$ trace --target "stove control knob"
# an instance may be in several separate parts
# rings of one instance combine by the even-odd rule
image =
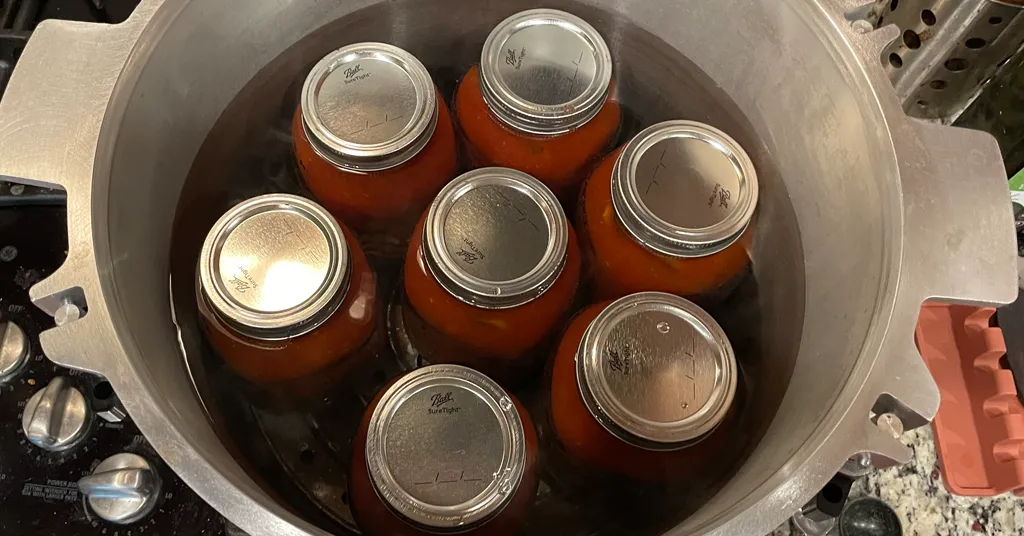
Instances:
[[[154,468],[145,458],[132,453],[120,453],[103,460],[94,470],[92,474],[83,478],[78,481],[78,490],[85,495],[90,507],[97,516],[107,521],[119,524],[128,524],[140,520],[150,513],[156,504],[160,494],[161,482]]]
[[[79,390],[70,385],[65,377],[56,377],[44,388],[36,392],[27,402],[22,417],[22,423],[24,434],[30,442],[48,451],[62,451],[71,448],[85,437],[91,421],[91,411],[85,398]]]
[[[9,380],[21,370],[28,360],[30,346],[25,332],[16,324],[10,321],[1,321],[0,326],[0,383]]]

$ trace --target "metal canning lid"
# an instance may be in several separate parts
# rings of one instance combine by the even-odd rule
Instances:
[[[578,386],[587,408],[606,430],[627,443],[649,450],[674,450],[685,447],[703,438],[717,427],[727,414],[735,395],[737,379],[737,367],[733,350],[724,332],[711,316],[691,302],[675,295],[657,292],[645,292],[627,296],[612,303],[600,313],[585,331],[576,357]]]
[[[442,189],[428,210],[424,227],[424,250],[427,266],[443,288],[460,300],[480,307],[498,309],[522,305],[540,296],[556,281],[564,266],[568,244],[568,223],[557,198],[546,186],[528,174],[513,169],[493,167],[477,169],[459,176]]]
[[[302,197],[285,194],[268,194],[246,200],[232,208],[217,221],[207,235],[201,251],[198,270],[200,287],[206,299],[221,320],[244,335],[263,340],[280,340],[304,334],[321,324],[337,310],[346,295],[350,269],[348,244],[338,223],[324,208]]]
[[[415,370],[402,377],[383,394],[370,419],[365,452],[369,476],[379,496],[396,512],[414,524],[431,528],[467,530],[491,518],[502,510],[517,491],[525,470],[526,456],[524,425],[512,400],[493,380],[475,370],[455,365],[432,365]]]
[[[758,181],[752,161],[736,141],[718,129],[698,122],[678,120],[656,124],[641,132],[624,147],[612,170],[611,195],[616,215],[631,236],[649,249],[668,255],[680,257],[701,257],[721,251],[737,240],[751,221],[758,200]]]
[[[612,71],[611,55],[607,45],[597,30],[583,20],[571,14],[551,9],[533,9],[513,15],[496,26],[483,44],[480,66],[480,85],[483,98],[496,117],[513,128],[533,134],[554,135],[565,133],[583,125],[597,115],[607,98]]]
[[[349,45],[330,53],[315,65],[305,80],[301,96],[302,123],[310,143],[319,156],[343,169],[358,171],[377,171],[397,166],[411,159],[427,144],[436,127],[438,110],[434,85],[428,71],[414,56],[395,46],[372,42]]]

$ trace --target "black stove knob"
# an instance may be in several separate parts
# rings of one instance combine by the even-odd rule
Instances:
[[[29,441],[39,447],[49,451],[64,451],[74,446],[86,436],[92,417],[92,413],[87,401],[80,391],[69,384],[66,378],[57,376],[46,387],[36,392],[27,402],[22,417],[23,432]]]
[[[85,495],[90,508],[97,516],[107,521],[119,524],[128,524],[140,520],[150,513],[156,504],[160,494],[161,482],[156,470],[145,458],[131,453],[120,453],[103,460],[93,471],[91,475],[84,477],[78,481],[78,490]]]
[[[11,321],[1,321],[0,326],[0,384],[14,377],[24,366],[28,359],[30,347],[26,334],[17,324]]]

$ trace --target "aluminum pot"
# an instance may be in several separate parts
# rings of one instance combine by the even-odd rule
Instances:
[[[1014,237],[1005,176],[995,142],[987,135],[907,119],[880,64],[880,51],[896,36],[894,27],[875,31],[856,17],[858,0],[558,0],[544,3],[586,16],[609,40],[624,97],[635,91],[669,112],[676,104],[701,118],[690,87],[674,78],[674,68],[685,63],[728,99],[733,113],[710,119],[745,143],[761,174],[760,229],[753,254],[764,313],[764,411],[760,438],[743,464],[718,491],[669,532],[676,534],[762,534],[779,524],[810,497],[855,453],[869,452],[877,464],[906,462],[911,452],[898,441],[901,431],[926,424],[938,408],[939,394],[913,344],[913,331],[921,302],[932,298],[979,303],[1004,303],[1015,298]],[[327,533],[285,506],[235,459],[209,423],[179,348],[195,335],[175,330],[168,299],[169,242],[177,197],[203,140],[238,93],[265,69],[282,69],[299,78],[303,64],[280,59],[298,43],[305,60],[347,43],[362,40],[389,41],[413,51],[431,68],[466,67],[489,28],[509,13],[541,4],[533,1],[377,0],[254,2],[243,0],[144,0],[128,21],[114,26],[55,21],[41,23],[24,52],[0,106],[0,177],[65,188],[68,195],[69,257],[57,272],[30,290],[36,304],[59,318],[60,326],[41,335],[44,351],[58,364],[106,375],[136,423],[172,468],[213,507],[250,534],[294,535]]]

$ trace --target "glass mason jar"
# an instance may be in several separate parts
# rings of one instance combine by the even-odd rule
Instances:
[[[748,267],[747,239],[741,240],[750,226],[758,198],[758,182],[753,164],[741,147],[723,132],[707,125],[690,121],[669,121],[651,126],[602,161],[585,184],[577,213],[582,246],[588,258],[596,299],[613,299],[632,293],[652,290],[697,298],[707,298],[728,289]]]
[[[531,419],[519,402],[484,374],[458,365],[431,365],[401,376],[380,392],[366,409],[354,446],[350,488],[352,513],[363,534],[375,535],[472,534],[514,535],[537,490],[537,438]]]
[[[737,363],[727,336],[711,316],[688,300],[666,293],[646,292],[630,295],[613,302],[592,305],[577,315],[566,331],[556,353],[550,375],[550,421],[554,436],[567,455],[583,467],[644,482],[667,482],[695,473],[703,464],[714,463],[716,454],[723,450],[724,428],[718,428],[730,413],[737,386]]]
[[[344,378],[361,372],[375,357],[383,338],[378,336],[379,300],[376,278],[356,240],[327,210],[302,197],[284,194],[270,194],[249,199],[233,207],[216,222],[204,241],[198,265],[198,308],[212,347],[240,377],[286,399],[299,399],[323,395]]]
[[[380,43],[359,43],[336,50],[318,62],[306,78],[292,125],[293,144],[300,172],[306,185],[319,202],[356,231],[372,253],[396,257],[404,253],[404,244],[419,216],[435,195],[456,173],[457,159],[454,129],[449,112],[425,67],[411,54],[394,46]]]
[[[620,124],[620,106],[609,98],[613,64],[608,47],[598,32],[584,20],[567,13],[549,9],[534,9],[514,15],[496,26],[484,43],[480,64],[471,68],[462,79],[456,93],[454,109],[471,161],[477,166],[502,166],[521,170],[544,182],[563,202],[572,203],[589,168],[613,143]]]
[[[537,180],[520,171],[504,168],[482,168],[462,175],[445,187],[424,215],[411,240],[404,268],[405,302],[402,307],[404,330],[413,347],[429,363],[455,363],[473,367],[506,385],[518,382],[542,361],[547,352],[545,345],[570,311],[579,282],[580,256],[574,233],[553,193]]]

